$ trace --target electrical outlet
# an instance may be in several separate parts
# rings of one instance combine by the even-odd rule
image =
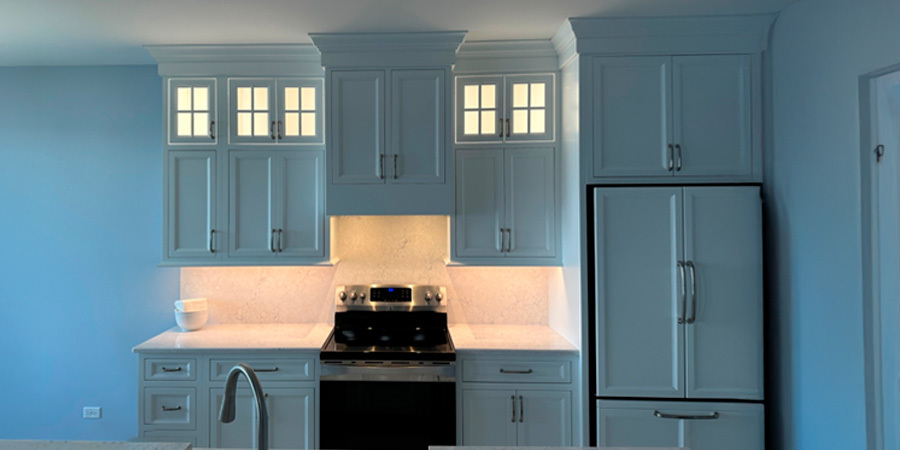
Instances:
[[[100,419],[102,412],[102,407],[83,407],[83,419]]]

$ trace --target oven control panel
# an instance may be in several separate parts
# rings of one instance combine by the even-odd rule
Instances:
[[[447,294],[445,286],[421,285],[348,285],[337,287],[335,297],[338,312],[343,311],[398,311],[407,310],[446,311]]]

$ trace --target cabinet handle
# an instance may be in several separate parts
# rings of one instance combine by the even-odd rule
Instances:
[[[532,369],[522,370],[509,370],[501,368],[499,371],[502,374],[532,374],[533,370]]]
[[[706,415],[689,415],[671,414],[663,413],[657,410],[656,409],[653,413],[654,416],[658,418],[669,419],[692,420],[714,420],[720,417],[719,413],[714,411],[710,414]]]
[[[505,252],[504,240],[505,236],[504,232],[504,228],[500,227],[499,229],[498,227],[499,237],[499,250],[501,253]]]
[[[164,366],[160,369],[164,372],[180,372],[182,371],[182,367],[170,368]]]
[[[505,119],[506,123],[506,136],[507,138],[510,137],[510,131],[511,133],[510,124],[510,119],[508,118]]]
[[[512,230],[511,228],[507,228],[506,230],[508,234],[507,247],[507,252],[512,252],[514,246],[513,243],[513,237]]]
[[[276,229],[271,229],[270,238],[270,252],[274,253],[276,252],[275,243],[275,239]]]
[[[524,402],[523,397],[521,394],[519,397],[519,421],[520,423],[524,422]]]
[[[384,179],[384,160],[385,156],[383,153],[379,155],[379,165],[380,169],[379,176],[380,179]]]
[[[516,412],[515,397],[514,395],[510,397],[511,401],[511,412],[512,410],[511,422],[515,423],[516,421]]]
[[[278,372],[279,370],[280,369],[276,366],[270,369],[264,369],[254,368],[253,370],[256,372]]]
[[[277,138],[278,140],[282,140],[283,138],[283,133],[282,128],[283,130],[283,124],[281,120],[280,119],[277,123]]]
[[[398,155],[394,153],[393,158],[393,179],[397,179],[398,177]]]
[[[503,127],[504,123],[503,118],[500,118],[498,119],[499,123],[499,132],[498,137],[500,137],[502,138],[504,134],[504,129]]]
[[[687,305],[686,294],[686,281],[685,266],[683,262],[677,261],[677,266],[680,272],[681,278],[681,312],[677,320],[677,323],[680,324],[684,323],[685,319]]]
[[[164,405],[162,405],[161,408],[162,411],[170,412],[173,411],[179,411],[183,408],[181,406],[171,407],[167,407]]]
[[[682,169],[682,149],[680,144],[676,144],[675,147],[676,152],[677,156],[677,164],[675,170],[677,171],[681,171]]]
[[[283,250],[283,229],[278,229],[278,252],[282,252]]]
[[[686,320],[687,324],[692,324],[695,322],[696,316],[697,303],[696,274],[695,275],[696,270],[695,266],[692,261],[688,261],[685,265],[690,269],[691,291],[691,315]]]
[[[215,127],[215,120],[213,120],[210,122],[209,129],[209,137],[213,140],[215,140],[214,125]]]
[[[674,148],[673,144],[668,144],[667,146],[668,152],[667,154],[668,156],[667,171],[673,171],[674,167]]]
[[[209,236],[208,248],[209,252],[213,254],[215,253],[214,242],[214,237],[215,231],[214,229],[210,229]]]
[[[270,136],[272,140],[275,140],[276,138],[274,129],[275,129],[276,122],[275,121],[271,121],[270,128]]]

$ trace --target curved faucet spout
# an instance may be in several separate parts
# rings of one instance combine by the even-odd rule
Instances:
[[[265,396],[258,378],[253,369],[249,366],[242,363],[237,363],[228,373],[226,380],[224,397],[219,416],[219,420],[224,423],[231,423],[235,418],[235,400],[238,378],[241,373],[248,379],[254,399],[257,418],[256,430],[257,438],[257,450],[268,450],[268,420],[267,409],[265,403]]]

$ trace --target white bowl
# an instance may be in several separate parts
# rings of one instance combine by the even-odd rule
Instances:
[[[181,311],[177,310],[174,310],[176,323],[183,331],[194,331],[203,327],[207,323],[209,310],[187,311]]]

